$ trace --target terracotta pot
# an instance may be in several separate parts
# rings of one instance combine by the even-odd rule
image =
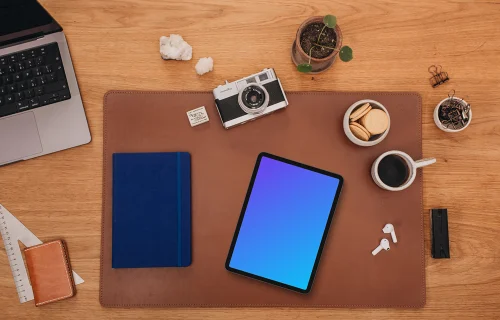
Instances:
[[[292,47],[292,53],[291,51],[292,61],[297,65],[309,62],[309,57],[307,53],[303,50],[300,44],[300,38],[303,31],[309,24],[318,22],[323,23],[323,16],[315,16],[309,18],[302,23],[299,27],[294,41]],[[312,68],[311,74],[319,73],[327,70],[333,64],[342,45],[342,33],[340,28],[337,24],[334,29],[337,39],[335,50],[328,56],[324,58],[320,59],[312,58],[310,63]]]

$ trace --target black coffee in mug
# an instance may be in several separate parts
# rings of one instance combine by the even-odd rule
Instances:
[[[378,175],[383,183],[388,186],[396,188],[401,186],[408,180],[410,173],[410,169],[404,159],[397,155],[391,154],[384,157],[380,162],[378,166]]]

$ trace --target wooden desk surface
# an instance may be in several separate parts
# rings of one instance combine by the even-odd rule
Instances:
[[[70,47],[93,139],[89,145],[0,168],[0,201],[43,241],[58,238],[67,239],[73,268],[85,279],[75,298],[38,308],[31,303],[19,304],[4,249],[0,250],[0,319],[40,318],[55,319],[97,318],[240,319],[247,318],[270,319],[358,319],[433,318],[500,317],[500,196],[500,25],[500,4],[499,0],[481,1],[430,0],[412,1],[365,0],[341,1],[241,0],[237,1],[207,0],[174,1],[168,0],[41,0],[43,4],[64,28]],[[429,230],[428,208],[448,207],[452,260],[433,260],[430,256],[429,232],[426,233],[427,306],[420,310],[385,310],[229,309],[128,309],[103,309],[98,303],[101,210],[103,94],[111,89],[160,90],[211,90],[226,79],[233,80],[265,68],[274,66],[286,90],[342,90],[417,91],[423,96],[423,147],[425,156],[437,157],[438,163],[424,170],[425,230]],[[290,48],[298,26],[309,15],[336,14],[344,35],[344,42],[353,48],[355,57],[350,63],[337,62],[332,69],[323,74],[314,76],[298,74],[290,60]],[[437,129],[432,120],[433,107],[452,89],[472,104],[474,115],[471,126],[461,133],[447,134]],[[163,61],[159,55],[159,36],[180,33],[194,48],[194,60],[186,62]],[[434,89],[429,85],[427,67],[440,63],[450,76],[451,82]],[[210,55],[215,62],[215,71],[198,78],[194,69],[197,59]]]

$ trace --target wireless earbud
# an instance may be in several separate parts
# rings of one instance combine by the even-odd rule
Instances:
[[[386,239],[382,239],[379,246],[372,251],[372,255],[374,255],[374,256],[379,253],[379,252],[383,250],[387,251],[391,250],[390,249],[389,241]]]
[[[383,229],[382,229],[385,234],[390,233],[392,238],[393,243],[397,243],[397,238],[395,233],[394,226],[391,224],[386,224]]]

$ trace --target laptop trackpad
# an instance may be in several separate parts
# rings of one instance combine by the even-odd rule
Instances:
[[[2,119],[0,119],[0,165],[6,163],[22,159],[42,152],[42,147],[40,139],[34,114],[32,111]]]

